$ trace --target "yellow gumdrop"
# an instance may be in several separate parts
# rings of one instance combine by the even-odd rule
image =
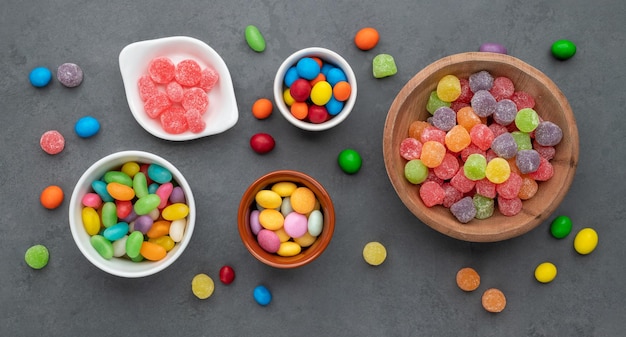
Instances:
[[[81,212],[81,214],[83,225],[87,233],[91,236],[96,235],[100,231],[101,225],[100,218],[98,212],[94,208],[90,207],[84,207]]]
[[[586,255],[594,251],[597,246],[598,242],[598,235],[594,229],[590,228],[582,228],[577,234],[574,240],[574,247],[577,252],[582,255]]]
[[[301,247],[301,246],[296,243],[291,241],[287,241],[280,244],[280,246],[277,252],[278,255],[285,257],[289,257],[294,256],[300,253],[302,248]]]
[[[487,165],[485,171],[486,178],[491,182],[495,184],[500,184],[506,181],[510,176],[511,170],[508,161],[502,158],[498,157],[491,160]]]
[[[182,203],[174,203],[164,208],[161,214],[165,220],[172,221],[182,219],[186,217],[189,213],[189,208],[186,204]]]
[[[259,214],[259,221],[262,227],[266,229],[274,231],[279,229],[283,227],[284,221],[284,217],[280,211],[273,209],[263,209]]]
[[[557,269],[555,265],[549,262],[544,262],[537,266],[535,270],[535,277],[539,282],[544,283],[548,283],[554,280],[557,274]]]
[[[281,196],[282,197],[287,197],[289,196],[296,190],[297,186],[295,183],[291,182],[280,182],[273,184],[271,190],[275,192]]]
[[[192,291],[195,296],[200,299],[206,299],[212,295],[214,291],[214,282],[208,275],[204,274],[197,274],[192,280]]]
[[[386,249],[380,242],[368,242],[364,247],[363,252],[363,256],[366,262],[371,265],[377,266],[383,263],[386,259],[387,254]]]
[[[255,196],[255,200],[258,205],[263,208],[268,209],[276,209],[281,206],[282,202],[281,196],[277,193],[271,190],[260,190]]]
[[[460,80],[456,76],[452,75],[446,75],[438,81],[437,90],[437,95],[442,101],[447,102],[451,102],[455,100],[460,96],[461,92],[461,87]]]

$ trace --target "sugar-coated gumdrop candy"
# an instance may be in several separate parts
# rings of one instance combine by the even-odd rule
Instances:
[[[474,154],[480,154],[486,157],[486,151],[484,151],[479,148],[474,144],[471,144],[468,146],[460,152],[462,162],[465,162],[469,156],[469,155]]]
[[[526,132],[532,132],[539,125],[540,121],[539,117],[536,111],[530,108],[525,108],[520,110],[519,110],[515,118],[515,124],[517,128],[521,131]]]
[[[435,141],[428,141],[422,144],[422,152],[420,158],[423,164],[430,168],[436,167],[440,165],[446,153],[446,148],[442,143]]]
[[[417,159],[413,159],[408,161],[405,165],[404,169],[404,173],[405,177],[410,183],[415,184],[419,184],[425,181],[428,176],[429,169],[423,164],[421,160]]]
[[[476,182],[466,177],[464,171],[464,170],[459,169],[461,170],[458,170],[456,175],[450,180],[450,184],[455,188],[462,192],[463,193],[467,193],[474,189]]]
[[[373,76],[376,78],[382,78],[394,75],[397,73],[397,68],[393,56],[386,54],[379,54],[374,57],[372,62],[373,68]]]
[[[185,119],[186,119],[189,131],[196,133],[202,132],[206,127],[206,122],[203,120],[202,115],[198,110],[194,109],[190,109],[185,111]]]
[[[473,198],[468,196],[461,199],[449,207],[452,214],[456,217],[459,222],[463,223],[467,223],[476,217],[476,208],[472,199]]]
[[[419,120],[412,122],[409,127],[408,134],[409,137],[414,138],[418,140],[421,139],[421,135],[424,129],[425,129],[430,126],[431,126],[428,122]]]
[[[420,142],[424,143],[428,141],[434,141],[442,143],[442,144],[445,143],[446,132],[437,128],[433,126],[429,125],[421,132],[420,139],[419,137]]]
[[[432,181],[427,181],[422,184],[419,189],[419,192],[421,199],[427,207],[431,207],[442,204],[445,197],[445,192],[443,188],[438,184]]]
[[[54,155],[60,153],[64,148],[65,144],[65,140],[62,134],[55,130],[51,130],[45,132],[40,139],[40,146],[44,152],[49,153],[47,154]]]
[[[533,96],[526,92],[522,91],[516,91],[511,97],[510,99],[516,104],[517,108],[517,110],[520,110],[526,108],[534,108],[535,104],[535,100],[534,100]]]
[[[506,199],[500,196],[499,195],[497,199],[498,209],[502,215],[509,216],[513,216],[518,214],[522,209],[523,205],[522,201],[519,197],[515,197],[510,199]]]
[[[530,177],[526,176],[522,176],[522,187],[521,185],[520,190],[518,193],[518,197],[522,200],[527,200],[531,198],[537,193],[538,189],[538,185],[536,181]]]
[[[518,149],[519,150],[523,150],[532,149],[532,141],[529,133],[518,131],[514,131],[510,133],[511,135],[514,139],[517,145]]]
[[[556,153],[556,150],[554,146],[544,146],[537,143],[536,138],[535,139],[532,144],[533,149],[537,151],[541,156],[549,160],[553,159]],[[535,133],[535,138],[536,136],[536,131]]]
[[[445,138],[445,144],[448,149],[452,152],[459,152],[461,151],[471,144],[471,137],[469,132],[462,126],[456,125],[450,130],[446,133]]]
[[[429,113],[432,114],[439,108],[443,106],[450,107],[450,102],[446,102],[440,99],[438,96],[436,91],[432,91],[427,102],[426,108]]]
[[[468,132],[476,125],[482,123],[480,117],[476,114],[471,106],[470,106],[459,109],[457,112],[457,124],[463,126]]]
[[[199,83],[202,75],[202,68],[195,60],[191,59],[186,59],[179,62],[175,67],[174,77],[177,82],[182,85],[190,87],[195,85]]]
[[[494,78],[493,85],[490,92],[497,101],[504,99],[509,99],[513,95],[514,91],[514,85],[512,81],[507,77],[501,77],[503,76]]]
[[[185,109],[179,106],[173,106],[167,109],[159,116],[161,124],[164,130],[165,131],[171,134],[178,134],[188,131],[188,126],[187,121],[185,117]]]
[[[444,190],[445,194],[442,204],[444,207],[448,208],[452,207],[450,206],[463,198],[464,194],[455,188],[449,183],[444,183],[441,185]]]
[[[452,75],[446,75],[440,79],[437,85],[437,89],[436,89],[438,97],[442,100],[446,102],[451,102],[456,100],[460,96],[461,92],[461,87],[460,80],[456,76]]]
[[[535,172],[539,168],[540,162],[540,154],[535,150],[532,149],[528,150],[519,150],[515,158],[516,162],[516,165],[521,173],[524,174]]]
[[[28,266],[34,269],[41,269],[45,267],[48,263],[49,259],[49,250],[44,246],[39,244],[29,247],[25,254],[24,259]]]
[[[490,198],[495,198],[497,194],[496,188],[496,184],[492,182],[487,178],[483,178],[483,179],[476,181],[475,188],[477,193],[483,196]]]
[[[209,66],[202,70],[200,80],[197,86],[207,92],[211,91],[217,83],[219,79],[219,74],[213,67]]]
[[[557,145],[561,141],[563,137],[563,133],[561,128],[556,124],[552,122],[548,121],[541,121],[537,127],[534,131],[535,139],[538,144],[544,146],[553,146]]]
[[[204,274],[198,274],[193,277],[191,284],[192,292],[198,299],[206,299],[210,297],[213,293],[215,288],[214,282],[208,275]]]
[[[508,132],[508,131],[507,127],[504,126],[497,123],[491,123],[489,126],[489,127],[492,131],[494,135],[494,139],[499,136],[503,134]]]
[[[175,81],[171,81],[171,82],[167,84],[165,90],[168,97],[172,102],[181,102],[183,98],[183,94],[184,92],[183,88],[179,83]]]
[[[496,108],[493,114],[493,118],[495,122],[501,125],[506,126],[510,124],[515,121],[515,118],[517,114],[517,106],[512,100],[508,99],[502,99],[496,103]]]
[[[518,150],[518,146],[512,134],[507,132],[495,137],[492,143],[491,147],[497,155],[505,159],[512,158],[516,155]]]
[[[158,57],[151,60],[148,66],[148,73],[153,81],[159,84],[164,84],[168,83],[174,79],[176,66],[169,58],[165,57]]]
[[[401,142],[400,147],[400,154],[404,159],[408,160],[419,159],[421,154],[422,144],[419,140],[411,137],[407,137]]]
[[[516,173],[511,172],[509,179],[502,183],[497,185],[496,188],[498,195],[504,198],[509,199],[513,198],[517,196],[521,188],[523,181],[520,175]]]
[[[64,63],[58,67],[57,72],[57,78],[60,83],[66,87],[71,88],[79,86],[83,80],[83,72],[81,68],[77,65],[73,63]]]
[[[486,90],[486,91],[490,90],[493,86],[494,80],[493,76],[487,71],[480,71],[469,76],[469,85],[471,90],[475,93],[481,90]]]
[[[433,170],[436,176],[443,180],[448,180],[452,178],[456,174],[460,167],[459,161],[456,156],[449,153],[445,153],[444,157],[441,163],[436,167]]]
[[[495,203],[494,199],[485,197],[478,194],[475,194],[472,199],[473,202],[476,209],[476,213],[475,218],[480,219],[486,219],[492,216],[494,212],[495,208]]]
[[[537,170],[533,172],[529,173],[529,176],[534,179],[538,181],[546,181],[550,179],[554,174],[554,169],[551,163],[546,159],[542,157],[540,157],[540,164]]]
[[[197,87],[190,88],[185,90],[181,103],[185,110],[195,109],[204,114],[207,110],[209,104],[209,100],[208,96],[205,91]]]
[[[509,178],[511,171],[509,164],[506,160],[502,158],[496,157],[487,163],[485,171],[485,177],[491,182],[495,184],[501,184]]]
[[[476,124],[470,131],[469,135],[470,133],[471,142],[479,148],[484,151],[488,150],[491,146],[492,140],[493,142],[494,136],[493,131],[485,124]]]
[[[464,78],[459,79],[459,80],[461,88],[461,92],[459,96],[455,101],[455,102],[462,103],[470,103],[471,99],[473,95],[474,94],[469,85],[469,80],[465,78]]]
[[[138,81],[138,86],[140,98],[144,101],[148,100],[151,97],[157,94],[158,93],[158,89],[155,83],[151,78],[150,75],[143,75]]]
[[[480,117],[489,117],[495,112],[497,103],[495,99],[488,90],[479,90],[473,95],[471,102],[471,106],[476,114]]]
[[[439,129],[444,131],[448,131],[456,125],[456,119],[457,119],[455,111],[453,109],[444,106],[437,109],[434,113],[432,119],[432,124]]]
[[[144,104],[144,110],[150,118],[157,118],[164,111],[170,107],[172,103],[166,94],[162,92],[158,92],[158,93],[148,98]]]
[[[486,157],[479,154],[471,154],[467,159],[463,167],[463,171],[465,176],[469,179],[475,181],[485,178],[485,171],[487,166]]]

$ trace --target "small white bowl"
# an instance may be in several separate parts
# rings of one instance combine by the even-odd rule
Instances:
[[[289,56],[280,66],[275,76],[273,88],[275,104],[281,113],[291,124],[302,129],[310,131],[321,131],[329,129],[336,126],[345,120],[351,112],[354,106],[357,95],[357,81],[354,72],[349,64],[345,59],[335,52],[325,48],[317,47],[310,47],[298,51]],[[289,108],[285,103],[283,98],[284,84],[284,78],[286,73],[289,68],[297,63],[300,59],[305,57],[318,57],[323,60],[337,66],[343,70],[351,87],[351,94],[349,98],[345,103],[343,109],[337,115],[325,122],[317,124],[297,119],[291,113]]]
[[[137,278],[154,274],[166,268],[178,259],[189,243],[195,227],[196,211],[194,198],[190,187],[183,175],[176,167],[166,160],[154,154],[140,151],[122,151],[104,157],[89,167],[79,179],[72,193],[69,206],[69,219],[70,229],[75,242],[81,252],[93,265],[110,274],[127,278]],[[109,260],[104,259],[91,245],[90,238],[83,225],[82,218],[82,199],[85,194],[92,191],[91,183],[99,179],[108,171],[119,168],[125,163],[132,161],[143,163],[155,163],[169,170],[172,174],[173,178],[184,191],[186,202],[190,209],[183,238],[173,249],[168,252],[166,257],[159,261],[154,262],[150,261],[133,262],[127,259],[114,257]]]
[[[224,61],[216,51],[202,41],[190,37],[180,36],[175,36],[133,43],[123,48],[119,55],[119,64],[128,103],[133,116],[144,129],[153,135],[160,138],[173,141],[182,141],[195,139],[224,132],[234,126],[238,120],[238,108],[230,73]],[[219,80],[215,86],[209,93],[209,107],[203,117],[207,127],[200,133],[185,132],[181,134],[170,134],[164,131],[157,119],[150,118],[145,112],[143,107],[144,103],[140,98],[138,86],[138,80],[147,73],[148,64],[152,59],[163,56],[169,57],[175,64],[185,59],[195,59],[202,68],[211,66],[219,73]]]

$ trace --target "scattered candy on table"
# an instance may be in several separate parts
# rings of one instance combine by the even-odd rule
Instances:
[[[58,67],[57,72],[57,78],[60,83],[66,87],[71,88],[79,86],[83,80],[83,72],[81,68],[77,65],[73,63],[65,63]]]
[[[373,58],[372,64],[373,76],[378,79],[395,75],[397,72],[397,67],[394,59],[392,55],[386,54],[379,54]]]
[[[49,260],[49,250],[44,246],[39,244],[28,248],[25,254],[25,261],[27,265],[34,269],[41,269],[46,266]]]
[[[40,195],[40,202],[45,208],[50,209],[54,209],[60,206],[64,199],[64,193],[61,187],[54,185],[50,185],[43,189]]]
[[[344,172],[349,174],[353,174],[357,173],[360,169],[362,165],[362,159],[360,155],[356,150],[352,149],[343,149],[339,154],[337,160],[340,167]]]
[[[365,261],[369,264],[373,266],[378,266],[382,264],[386,260],[387,254],[386,248],[379,242],[373,241],[369,242],[364,246],[362,254]]]
[[[478,273],[474,269],[469,267],[461,268],[457,273],[456,278],[456,282],[459,288],[464,291],[468,292],[476,290],[480,285],[480,277]]]
[[[77,135],[82,138],[89,138],[93,136],[98,133],[100,129],[100,125],[99,121],[95,118],[91,116],[84,116],[79,119],[75,124],[74,129]]]
[[[265,306],[269,305],[272,300],[272,295],[269,289],[263,285],[259,285],[253,289],[253,297],[256,302],[261,306]]]
[[[482,304],[484,309],[489,312],[493,313],[497,313],[501,312],[505,309],[506,305],[506,298],[502,291],[498,289],[494,288],[490,288],[485,291],[482,296]]]
[[[256,152],[260,154],[265,154],[273,150],[275,146],[275,141],[273,137],[269,134],[265,133],[257,133],[250,138],[250,145],[252,149]]]
[[[575,237],[574,242],[574,247],[577,252],[582,255],[586,255],[589,254],[595,250],[598,244],[598,234],[594,229],[590,228],[584,228],[579,231]]]
[[[261,98],[257,100],[253,103],[252,109],[252,113],[255,118],[260,119],[265,119],[269,117],[272,113],[273,109],[273,105],[272,101],[266,98]]]
[[[479,51],[484,52],[490,52],[495,53],[506,54],[508,53],[506,47],[501,44],[497,43],[484,43],[480,45],[479,50]]]
[[[560,239],[564,238],[569,235],[572,229],[572,221],[568,216],[560,215],[553,220],[551,224],[550,229],[551,233],[554,238]]]
[[[379,33],[375,28],[371,27],[366,27],[359,30],[356,34],[354,38],[354,42],[356,46],[360,49],[365,51],[373,49],[378,43],[380,38]]]
[[[219,273],[219,278],[222,283],[228,285],[232,283],[234,281],[235,277],[235,272],[234,270],[231,266],[225,265],[220,268]]]
[[[553,263],[549,262],[540,263],[536,268],[534,273],[536,280],[542,283],[548,283],[552,282],[555,278],[557,274],[557,268]]]
[[[577,50],[576,46],[571,40],[562,39],[554,42],[551,47],[551,52],[554,57],[561,60],[566,60],[574,56]]]
[[[192,293],[199,299],[206,299],[210,297],[213,293],[215,288],[212,278],[205,274],[200,273],[194,276],[191,283]]]
[[[50,82],[52,78],[52,73],[48,68],[44,67],[36,67],[30,72],[29,76],[29,80],[31,84],[35,87],[40,88],[47,86]]]
[[[47,154],[54,155],[60,153],[64,149],[65,143],[65,139],[59,131],[55,130],[51,130],[45,132],[40,139],[40,146],[44,152],[49,153]]]
[[[252,25],[248,25],[245,29],[245,38],[248,45],[254,51],[259,53],[264,51],[266,47],[266,43],[264,37],[260,31],[256,26]]]

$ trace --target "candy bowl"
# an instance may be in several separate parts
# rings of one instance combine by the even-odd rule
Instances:
[[[274,81],[273,90],[276,107],[287,121],[298,128],[309,131],[323,131],[335,127],[344,121],[352,111],[357,98],[357,83],[355,74],[348,62],[337,53],[328,49],[317,47],[312,47],[299,50],[287,57],[278,69]],[[288,100],[297,100],[296,105],[286,103],[284,91],[291,92],[298,86],[298,94],[294,98],[290,93]],[[308,67],[302,60],[309,61],[310,57],[321,63],[321,67]],[[308,80],[318,73],[324,74],[324,82],[317,86],[313,84],[319,79]],[[339,90],[349,93],[335,95]],[[343,83],[336,87],[337,82],[347,82],[349,86]],[[298,112],[294,112],[297,105],[299,105]],[[294,87],[293,83],[303,84]],[[301,99],[297,97],[303,95]],[[343,86],[344,90],[339,89]]]
[[[410,79],[397,95],[391,105],[386,119],[383,134],[383,154],[387,174],[397,194],[405,206],[421,221],[436,231],[454,238],[471,242],[492,242],[505,240],[527,233],[547,219],[563,200],[573,180],[578,162],[579,152],[578,133],[574,115],[566,98],[557,86],[543,73],[526,63],[510,55],[484,52],[469,52],[444,57],[427,66]],[[482,71],[488,71],[493,78],[508,77],[513,83],[516,91],[522,91],[531,95],[535,101],[534,109],[539,116],[540,120],[549,121],[559,126],[562,131],[562,139],[554,148],[554,157],[549,160],[554,174],[548,179],[537,179],[538,190],[530,199],[522,201],[521,211],[505,216],[498,209],[498,200],[494,200],[495,210],[492,216],[482,219],[468,218],[466,223],[461,223],[448,208],[441,205],[427,206],[420,196],[420,188],[425,184],[413,184],[405,177],[405,166],[408,161],[401,154],[401,144],[409,135],[409,127],[415,121],[426,121],[431,115],[426,107],[432,92],[437,90],[439,81],[446,75],[453,75],[461,79]],[[460,171],[464,172],[463,157],[457,157],[460,164]],[[477,189],[466,191],[465,196],[473,196]],[[485,122],[492,123],[493,117],[488,117]],[[533,133],[526,133],[526,136],[534,137]],[[515,130],[509,126],[509,132]]]
[[[185,141],[221,133],[233,127],[238,120],[238,109],[230,72],[225,62],[215,50],[202,41],[187,36],[174,36],[136,42],[128,45],[122,49],[119,55],[119,65],[129,107],[134,118],[149,133],[159,138],[172,141]],[[149,100],[143,101],[139,81],[144,75],[148,75],[149,66],[151,61],[162,57],[168,57],[174,65],[179,66],[182,61],[191,60],[195,61],[202,70],[214,70],[213,75],[217,74],[218,79],[212,88],[205,87],[206,94],[203,98],[203,103],[208,98],[208,106],[203,104],[199,115],[206,126],[197,128],[163,129],[162,120],[168,121],[174,125],[175,118],[167,118],[165,113],[154,112],[152,117],[146,113],[146,105]],[[166,94],[167,83],[156,83],[156,90]],[[170,102],[173,107],[189,106],[179,101],[180,96]],[[186,83],[191,86],[176,86],[185,91],[199,86]],[[193,125],[202,124],[197,119]]]
[[[103,271],[120,277],[135,278],[149,276],[165,269],[177,260],[189,244],[195,227],[196,211],[195,203],[191,188],[184,176],[173,164],[161,157],[151,153],[133,150],[117,152],[104,157],[92,164],[81,176],[75,186],[69,204],[69,224],[74,241],[81,252],[91,263]],[[147,189],[148,185],[158,186],[157,190]],[[130,182],[134,187],[125,188]]]
[[[313,261],[321,255],[327,247],[333,235],[335,223],[335,216],[333,203],[328,193],[320,183],[305,173],[291,170],[280,170],[267,173],[254,181],[245,191],[240,201],[237,218],[238,222],[238,230],[243,244],[256,259],[265,264],[276,268],[287,269],[303,266]],[[270,228],[267,222],[258,220],[266,216],[260,212],[264,212],[258,194],[273,191],[283,196],[283,204],[288,195],[294,201],[292,213],[285,212],[286,207],[280,207],[280,213],[285,215],[279,229]],[[266,250],[260,243],[262,235],[261,230],[273,235],[274,231],[278,231],[294,233],[289,218],[293,219],[299,217],[307,221],[308,215],[308,226],[306,234],[293,238],[286,237],[275,244],[282,244],[281,251],[275,252]],[[296,214],[302,209],[296,206],[296,194],[303,191],[311,192],[318,205],[309,215]],[[282,249],[287,248],[292,249],[296,246],[294,254],[282,255]],[[311,224],[315,222],[322,226],[314,230]],[[270,213],[278,214],[274,209],[265,209]],[[287,189],[277,187],[281,185],[293,186]],[[313,213],[317,213],[317,221],[312,220],[314,217]],[[313,230],[316,235],[313,237],[309,235]],[[295,191],[290,195],[294,188],[301,191]],[[272,239],[278,240],[278,237]]]

